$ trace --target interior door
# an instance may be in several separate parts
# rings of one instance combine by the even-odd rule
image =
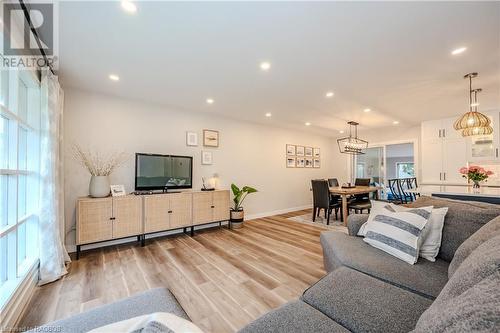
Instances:
[[[113,238],[120,238],[130,236],[138,235],[142,233],[141,215],[142,216],[141,198],[134,196],[124,196],[122,197],[115,197],[112,199],[113,203]]]
[[[150,233],[169,229],[169,219],[170,217],[168,212],[170,209],[169,204],[169,194],[159,194],[157,195],[152,195],[144,196],[144,222],[145,233]]]
[[[220,221],[229,220],[230,198],[229,191],[217,191],[213,193],[213,221]]]
[[[213,199],[213,192],[198,192],[193,194],[193,224],[198,224],[207,223],[213,221],[213,211],[212,207]]]
[[[112,238],[112,220],[109,219],[112,217],[112,201],[109,197],[108,198],[100,199],[78,200],[78,226],[77,235],[78,233],[77,242],[79,244],[83,244],[95,242]]]
[[[192,209],[192,193],[177,193],[169,195],[170,203],[170,229],[191,225]]]

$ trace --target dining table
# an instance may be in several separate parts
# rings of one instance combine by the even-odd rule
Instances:
[[[348,199],[350,196],[362,194],[368,194],[383,189],[379,186],[365,186],[343,187],[339,186],[337,187],[329,187],[330,193],[334,195],[340,195],[342,200],[342,221],[345,227],[347,225],[348,207]]]

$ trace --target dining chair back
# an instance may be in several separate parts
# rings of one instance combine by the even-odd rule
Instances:
[[[311,180],[313,195],[313,205],[316,209],[317,208],[329,209],[330,199],[330,195],[328,182],[325,180],[317,179],[319,180]]]
[[[355,181],[355,186],[369,186],[370,184],[371,179],[369,178],[356,178]],[[354,195],[355,200],[359,201],[363,200],[368,200],[370,196],[370,194],[368,193],[366,194],[362,194]]]
[[[400,179],[388,179],[388,184],[392,197],[390,201],[393,201],[397,203],[403,203],[403,197],[401,191]]]
[[[330,178],[329,180],[328,178],[328,183],[330,187],[338,187],[339,185],[337,178]]]

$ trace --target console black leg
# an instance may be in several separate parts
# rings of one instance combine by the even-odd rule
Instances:
[[[145,245],[145,235],[142,235],[141,238],[141,247],[144,247]]]
[[[79,260],[80,254],[80,245],[77,245],[76,250],[76,260]]]
[[[141,235],[138,235],[137,237],[137,241],[140,242],[142,238]]]
[[[187,232],[187,228],[185,228],[187,227],[183,228],[183,232],[186,233]]]
[[[192,238],[194,235],[194,226],[192,226],[191,229],[190,234]]]

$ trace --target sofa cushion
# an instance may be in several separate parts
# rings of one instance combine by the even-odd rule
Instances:
[[[500,326],[500,236],[496,236],[477,247],[464,261],[457,270],[434,303],[420,318],[416,327],[416,332],[440,332],[444,331],[457,332],[479,331],[484,332],[499,332]]]
[[[482,227],[475,233],[464,242],[460,246],[457,250],[451,262],[448,271],[448,275],[450,279],[452,276],[465,259],[479,246],[486,241],[500,234],[500,215],[498,217],[492,220]]]
[[[239,331],[241,333],[290,333],[295,332],[308,333],[345,333],[349,331],[319,311],[307,304],[301,301],[294,301],[286,304],[265,314],[249,324]]]
[[[350,236],[340,232],[330,231],[321,233],[320,238],[323,249],[323,254],[326,271],[332,271],[342,266],[346,266],[385,281],[389,282],[394,285],[402,287],[429,298],[433,299],[438,296],[448,279],[448,262],[438,259],[434,263],[426,260],[421,260],[414,265],[409,265],[402,261],[392,256],[365,243],[362,238]]]
[[[142,315],[158,312],[166,312],[174,314],[185,319],[190,319],[177,301],[173,294],[167,289],[163,288],[157,288],[124,299],[114,303],[98,307],[83,313],[77,314],[65,319],[53,322],[36,329],[35,332],[49,332],[51,328],[57,327],[59,332],[83,333],[96,328],[116,322]]]
[[[432,301],[426,298],[374,278],[362,273],[346,267],[342,267],[330,273],[306,291],[300,299],[317,309],[344,327],[353,332],[407,332],[413,329],[421,314],[431,305]]]
[[[352,236],[356,236],[363,225],[363,224],[367,222],[369,215],[367,214],[352,214],[348,216],[347,221],[348,234]]]
[[[414,202],[406,206],[415,208],[429,206],[434,206],[435,208],[448,207],[448,212],[445,218],[440,251],[438,257],[449,262],[452,260],[455,252],[462,243],[485,224],[494,218],[500,215],[500,205],[477,202],[455,200],[440,198],[422,196]]]

